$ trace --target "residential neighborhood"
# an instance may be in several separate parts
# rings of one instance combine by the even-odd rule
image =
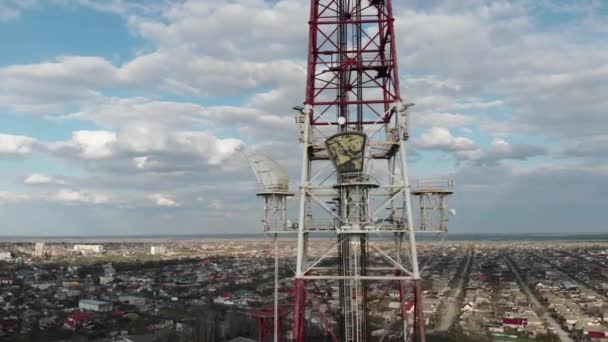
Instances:
[[[272,307],[274,288],[274,251],[268,239],[235,239],[208,241],[102,241],[78,242],[32,241],[0,244],[1,261],[0,282],[0,341],[37,341],[44,335],[45,341],[226,341],[236,338],[256,338],[259,330],[257,312]],[[605,302],[608,289],[608,246],[576,243],[552,243],[550,247],[532,243],[462,241],[446,242],[420,242],[423,306],[425,322],[431,341],[434,336],[459,336],[457,340],[489,340],[512,339],[550,341],[607,341],[608,307]],[[408,324],[413,324],[414,297],[412,293],[399,291],[399,287],[368,282],[368,290],[371,336],[379,340],[399,336],[396,317],[406,316]],[[336,282],[320,281],[307,283],[307,297],[317,309],[307,309],[306,320],[311,330],[310,340],[325,341],[338,323],[339,289]],[[279,245],[279,279],[277,293],[284,318],[282,322],[286,339],[290,338],[294,299],[293,262],[295,245],[288,240]],[[319,256],[330,244],[325,240],[318,240],[312,250]]]

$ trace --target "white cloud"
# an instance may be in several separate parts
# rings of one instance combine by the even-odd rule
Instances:
[[[54,203],[68,205],[80,204],[99,205],[112,203],[112,199],[110,196],[103,194],[65,188],[54,192],[27,193],[11,192],[0,192],[0,204],[23,203],[31,203],[35,202],[42,203]]]
[[[114,132],[102,131],[78,131],[73,134],[72,140],[81,151],[81,155],[85,158],[90,159],[95,159],[108,157],[112,155],[113,145],[117,140],[117,136]]]
[[[37,0],[3,0],[0,4],[0,23],[5,22],[16,19],[21,15],[22,11],[32,7],[37,4]]]
[[[242,140],[235,138],[219,138],[213,133],[200,130],[181,130],[177,128],[187,126],[187,122],[164,125],[146,121],[144,117],[138,121],[128,118],[123,126],[118,126],[118,132],[101,130],[91,131],[86,130],[73,132],[71,139],[66,141],[47,142],[42,144],[53,155],[72,161],[83,163],[95,172],[105,171],[132,170],[172,172],[187,169],[198,168],[202,171],[210,166],[221,167],[238,153],[244,149],[245,144]]]
[[[24,184],[32,185],[51,184],[67,184],[67,182],[63,180],[53,177],[41,174],[33,173],[35,174],[31,174],[24,179]]]
[[[563,155],[575,157],[583,157],[604,160],[608,155],[608,135],[598,135],[596,136],[584,137],[582,138],[567,140],[560,152]]]
[[[162,101],[141,97],[134,98],[106,98],[102,102],[88,106],[77,112],[61,116],[62,121],[74,119],[92,121],[101,126],[112,128],[122,128],[134,131],[144,131],[156,129],[176,129],[182,127],[201,126],[207,128],[221,128],[228,124],[255,124],[271,126],[273,128],[293,126],[293,117],[269,113],[263,110],[246,106],[231,106],[227,105],[215,106],[203,106],[199,104],[188,102]],[[267,104],[279,100],[279,97],[272,97],[263,103]],[[253,102],[257,103],[257,98],[264,95],[262,93],[254,96]]]
[[[19,135],[15,135],[5,134],[0,133],[0,156],[5,155],[25,155],[31,153],[33,148],[36,143],[35,139],[28,137]]]
[[[168,196],[161,194],[157,193],[149,196],[148,198],[155,203],[155,205],[162,207],[178,207],[182,205]]]
[[[118,136],[117,146],[126,151],[131,151],[135,153],[148,153],[166,151],[168,148],[170,137],[169,129],[153,122],[147,122],[144,120],[131,123],[126,123],[122,126]]]
[[[542,155],[546,153],[545,148],[523,144],[518,144],[514,145],[503,139],[496,138],[492,142],[489,148],[485,150],[479,149],[464,151],[458,151],[457,156],[461,159],[470,160],[474,161],[478,164],[493,164],[501,160],[507,159],[520,160],[525,160],[533,157]]]
[[[143,156],[141,157],[135,157],[132,159],[135,166],[139,169],[144,169],[149,163],[149,157],[147,156]]]
[[[453,151],[472,150],[476,148],[475,142],[471,138],[453,136],[448,129],[440,127],[432,127],[429,131],[425,132],[418,138],[414,140],[414,146],[420,149],[433,149],[445,151]]]
[[[411,88],[412,90],[423,87],[425,88],[429,87],[434,89],[445,90],[460,91],[463,87],[454,79],[439,79],[433,75],[427,75],[423,77],[413,77],[409,75],[402,78],[402,85],[406,88]]]
[[[25,202],[31,200],[31,196],[29,194],[17,193],[2,191],[0,191],[0,204],[11,204]]]
[[[545,11],[553,11],[561,6],[542,5],[536,6],[536,2],[512,4],[504,3],[498,6],[477,2],[462,3],[450,1],[442,1],[422,10],[396,4],[399,15],[396,22],[399,37],[398,46],[400,50],[400,70],[416,70],[417,75],[429,75],[415,78],[429,81],[417,81],[409,91],[423,95],[422,100],[414,96],[413,101],[434,110],[486,110],[501,107],[513,112],[511,126],[524,126],[543,134],[560,136],[590,134],[601,134],[600,130],[606,123],[605,113],[608,109],[608,103],[602,95],[608,92],[606,78],[607,43],[603,40],[592,39],[595,35],[581,23],[586,16],[561,24],[559,30],[547,30],[539,25],[534,15],[553,15]],[[457,99],[479,97],[479,93],[489,95],[494,99],[469,103]],[[439,85],[440,80],[450,80],[449,87]],[[424,93],[421,88],[434,88],[432,93]],[[579,13],[572,8],[567,8],[570,13]]]
[[[224,208],[224,204],[223,201],[219,200],[211,200],[213,201],[209,202],[208,207],[216,210],[220,210]]]
[[[187,45],[197,56],[202,54],[229,60],[265,60],[305,55],[307,26],[309,7],[308,1],[281,0],[277,1],[250,1],[216,2],[186,1],[172,6],[163,19],[139,17],[129,17],[129,26],[141,36],[154,42],[159,46],[170,50],[179,49]]]
[[[79,5],[91,8],[98,11],[114,13],[122,15],[133,15],[134,13],[147,14],[154,14],[167,9],[167,5],[163,2],[142,2],[126,0],[71,0]]]
[[[101,57],[68,56],[59,58],[54,61],[35,64],[11,65],[0,69],[0,77],[5,81],[0,84],[0,106],[19,112],[45,115],[61,113],[71,106],[82,106],[86,104],[98,104],[103,100],[102,89],[108,88],[154,92],[163,92],[200,97],[223,96],[239,96],[244,92],[252,92],[260,88],[273,88],[294,83],[303,84],[305,71],[303,63],[287,60],[270,60],[262,62],[240,61],[231,61],[197,54],[190,50],[160,50],[140,56],[118,67]]]
[[[93,101],[101,96],[100,91],[96,88],[111,84],[115,78],[116,72],[111,64],[100,57],[69,56],[59,58],[55,61],[36,64],[10,65],[0,69],[0,78],[4,80],[0,85],[0,106],[19,112],[46,115],[61,112],[71,105],[80,105],[88,101]]]
[[[33,174],[24,179],[24,183],[27,184],[48,184],[53,182],[53,180],[51,177],[39,174]]]
[[[471,56],[476,56],[477,61],[483,60],[486,56],[491,43],[488,33],[483,21],[471,14],[454,12],[450,13],[426,12],[396,7],[397,18],[395,24],[396,33],[399,38],[398,43],[400,61],[403,67],[414,70],[417,65],[425,69],[440,68],[437,73],[456,79],[468,74],[474,73],[479,64],[472,62]],[[445,61],[437,65],[439,59]],[[464,55],[462,51],[468,51]]]
[[[47,145],[52,151],[72,153],[84,159],[101,159],[111,157],[116,151],[117,136],[114,132],[99,130],[93,131],[87,130],[73,131],[71,140],[60,142],[51,143]]]
[[[104,204],[110,202],[110,197],[100,194],[96,194],[80,191],[69,189],[60,189],[52,198],[52,200],[65,203],[81,203],[100,204]]]
[[[16,18],[19,16],[20,12],[14,8],[0,7],[0,22],[5,22]]]
[[[418,113],[414,112],[411,115],[411,121],[414,127],[427,126],[454,127],[468,125],[473,123],[477,120],[473,117],[466,115],[451,113],[442,112],[438,113]]]
[[[230,138],[224,139],[220,139],[208,133],[197,131],[186,131],[176,133],[175,139],[180,148],[189,151],[194,151],[199,155],[207,159],[210,165],[217,165],[230,158],[236,153],[240,151],[244,146],[243,142],[237,139]]]
[[[504,102],[501,100],[485,101],[481,99],[469,99],[468,101],[461,103],[456,103],[451,107],[458,109],[484,109],[496,107],[500,107],[504,105]]]
[[[459,129],[463,134],[467,134],[468,135],[473,133],[472,129],[471,129],[467,127],[463,127]]]

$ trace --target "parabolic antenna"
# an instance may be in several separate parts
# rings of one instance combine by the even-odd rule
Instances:
[[[289,178],[286,172],[278,163],[267,156],[262,154],[253,154],[248,156],[249,163],[256,177],[258,185],[261,189],[262,192],[287,193],[289,185]]]

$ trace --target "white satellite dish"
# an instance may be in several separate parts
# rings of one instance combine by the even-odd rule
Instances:
[[[252,154],[247,157],[251,167],[257,179],[257,183],[261,187],[263,192],[280,192],[287,193],[289,186],[289,178],[286,172],[277,162],[262,154]]]
[[[341,115],[338,119],[338,124],[340,125],[344,125],[346,122],[346,118],[342,116]]]
[[[450,209],[449,211],[452,216],[455,216],[456,214],[456,210],[454,209]]]

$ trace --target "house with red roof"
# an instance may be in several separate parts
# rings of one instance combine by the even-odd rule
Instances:
[[[13,332],[17,330],[18,330],[19,325],[19,321],[18,320],[13,318],[8,318],[10,319],[4,319],[0,320],[0,330],[5,333]]]
[[[502,322],[502,326],[515,329],[525,328],[528,324],[528,322],[527,318],[503,318]]]
[[[73,311],[65,320],[64,325],[69,328],[74,329],[76,329],[85,325],[91,322],[91,317],[88,313],[80,311]]]

